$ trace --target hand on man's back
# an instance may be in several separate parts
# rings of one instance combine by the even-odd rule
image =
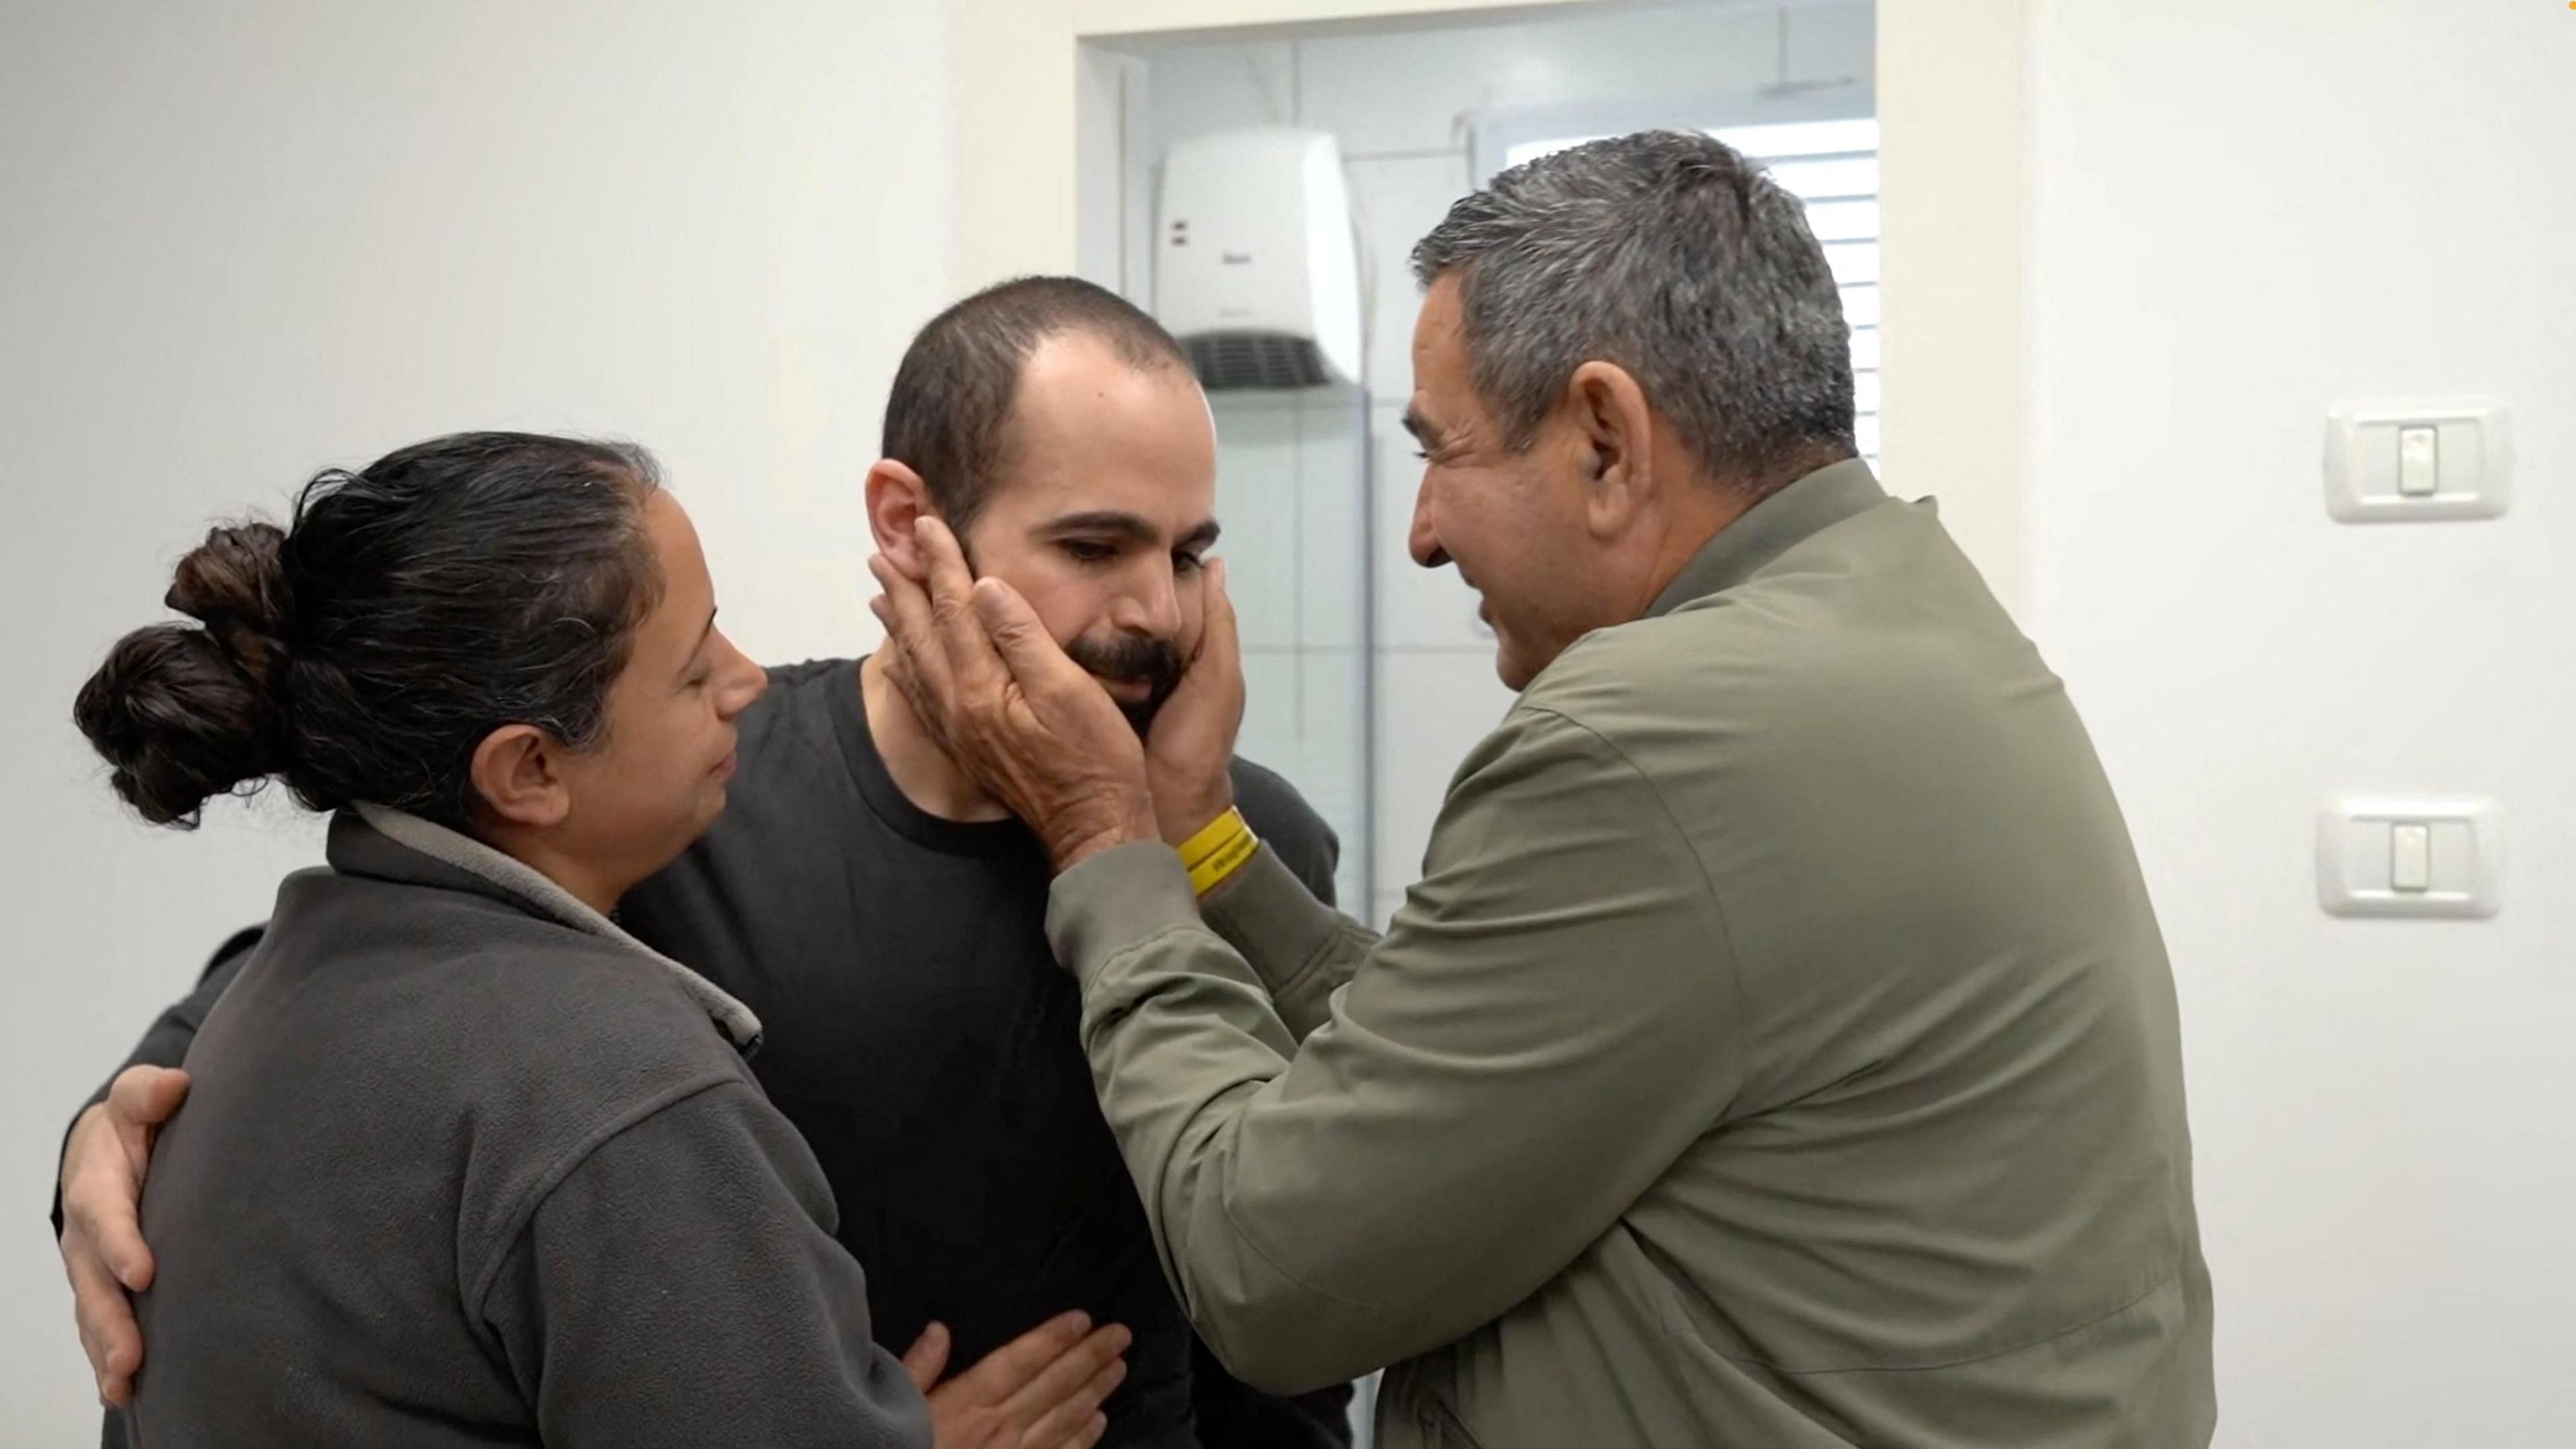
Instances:
[[[61,1165],[63,1228],[58,1245],[74,1294],[76,1320],[83,1349],[91,1363],[103,1406],[129,1403],[144,1348],[129,1295],[149,1287],[156,1268],[139,1226],[140,1197],[156,1131],[176,1113],[188,1090],[188,1077],[177,1069],[137,1065],[117,1075],[106,1100],[83,1111],[68,1137]]]

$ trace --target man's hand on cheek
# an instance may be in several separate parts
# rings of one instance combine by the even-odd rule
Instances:
[[[1204,621],[1198,648],[1174,691],[1157,714],[1146,743],[1146,765],[1160,832],[1168,844],[1180,845],[1234,805],[1230,768],[1245,709],[1245,690],[1235,615],[1225,589],[1225,563],[1211,559],[1201,575]]]
[[[996,579],[972,580],[954,536],[938,520],[925,518],[915,528],[923,576],[916,578],[880,555],[869,564],[883,591],[872,607],[887,629],[891,676],[952,758],[1033,829],[1060,871],[1103,849],[1157,834],[1142,746],[1108,691],[1064,653],[1019,594]]]

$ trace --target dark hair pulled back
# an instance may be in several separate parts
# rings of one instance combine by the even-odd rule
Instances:
[[[642,521],[642,503],[660,481],[652,456],[633,446],[535,434],[485,432],[451,435],[401,449],[356,472],[325,470],[301,489],[287,529],[255,521],[218,526],[178,564],[165,604],[195,622],[152,625],[124,636],[78,694],[74,721],[111,767],[115,791],[149,822],[195,827],[207,799],[282,780],[305,807],[324,811],[367,800],[463,828],[474,814],[471,755],[493,728],[532,722],[576,749],[595,745],[605,732],[605,695],[661,585]]]

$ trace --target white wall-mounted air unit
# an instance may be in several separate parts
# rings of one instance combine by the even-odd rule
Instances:
[[[1363,354],[1359,269],[1346,183],[1337,144],[1331,134],[1278,126],[1214,133],[1174,143],[1166,157],[1161,198],[1156,295],[1159,319],[1185,346],[1206,388],[1303,387],[1359,381]]]

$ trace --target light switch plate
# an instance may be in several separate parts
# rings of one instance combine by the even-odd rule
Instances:
[[[2339,404],[2329,411],[2324,466],[2327,508],[2331,517],[2346,522],[2394,522],[2490,518],[2502,515],[2509,505],[2510,457],[2507,408],[2495,399]],[[2402,446],[2405,435],[2432,430],[2432,457],[2408,459]]]
[[[2493,800],[2480,797],[2370,797],[2329,799],[2317,818],[2316,861],[2320,905],[2331,915],[2491,918],[2499,910],[2503,858],[2500,810]],[[2399,827],[2422,827],[2422,854],[2400,848]],[[2417,889],[2400,876],[2422,870],[2426,884]]]

